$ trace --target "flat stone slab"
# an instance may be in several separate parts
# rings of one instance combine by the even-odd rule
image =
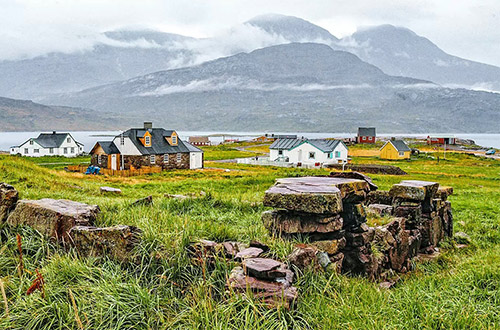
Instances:
[[[246,259],[249,258],[254,258],[258,257],[264,252],[262,249],[255,247],[250,247],[243,249],[235,254],[235,259],[240,260]]]
[[[64,242],[68,240],[68,233],[73,226],[91,226],[93,225],[100,210],[97,205],[90,205],[68,200],[40,199],[42,200],[22,200],[18,201],[17,206],[7,219],[8,224],[12,226],[25,225],[32,227],[47,237],[55,238]]]
[[[363,180],[331,177],[302,177],[300,178],[286,178],[276,180],[276,184],[266,191],[264,199],[264,205],[294,211],[318,214],[336,214],[342,212],[342,201],[347,199],[358,200],[364,200],[366,193],[371,190],[367,182]]]
[[[120,194],[123,192],[120,189],[111,187],[103,186],[105,187],[100,187],[100,192],[103,193],[111,193]]]
[[[363,180],[367,182],[369,186],[371,191],[374,191],[378,189],[378,186],[373,183],[372,179],[368,176],[362,173],[355,171],[352,171],[348,172],[331,172],[330,175],[331,177],[344,178],[356,179]]]
[[[82,226],[75,226],[68,232],[72,243],[80,254],[87,257],[91,256],[98,257],[108,256],[119,261],[125,262],[133,259],[134,255],[134,249],[140,241],[141,230],[135,227],[122,225],[101,228]]]
[[[279,268],[282,264],[282,263],[270,258],[251,258],[249,259],[245,259],[242,263],[248,274],[258,278],[264,279],[268,279],[267,273],[275,270]]]
[[[343,219],[339,215],[327,216],[323,216],[312,214],[300,214],[283,210],[276,210],[272,211],[267,211],[262,214],[262,219],[265,227],[271,231],[278,234],[283,233],[287,234],[310,233],[331,233],[342,229],[343,223]]]
[[[389,193],[391,197],[420,201],[423,201],[427,199],[432,199],[436,193],[439,187],[439,183],[433,182],[413,180],[405,180],[398,184],[393,185]]]
[[[18,193],[16,189],[12,186],[5,183],[0,183],[0,224],[6,221],[9,214],[16,206],[18,199]]]

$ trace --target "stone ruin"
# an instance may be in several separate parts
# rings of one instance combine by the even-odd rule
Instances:
[[[289,257],[290,263],[300,268],[312,266],[332,269],[342,273],[361,275],[373,279],[387,280],[395,272],[405,272],[411,270],[411,260],[420,253],[433,254],[437,245],[446,237],[451,237],[453,231],[451,205],[447,198],[454,191],[450,188],[439,188],[439,183],[431,182],[407,180],[395,185],[388,191],[377,191],[377,186],[373,184],[370,178],[355,172],[334,173],[329,177],[306,177],[279,179],[265,194],[264,205],[276,208],[275,210],[263,212],[262,219],[265,226],[272,234],[287,238],[307,239],[310,243],[298,245]],[[384,217],[388,223],[377,227],[371,227],[366,224],[368,214],[377,217]]]
[[[32,227],[46,237],[54,240],[67,247],[74,247],[81,256],[93,256],[97,257],[108,256],[122,262],[130,261],[134,249],[140,240],[141,231],[137,228],[130,226],[119,226],[99,228],[94,226],[97,217],[101,209],[96,205],[90,205],[68,200],[43,199],[37,200],[18,200],[18,193],[15,188],[4,183],[0,183],[0,225],[6,223],[11,226],[23,225]]]

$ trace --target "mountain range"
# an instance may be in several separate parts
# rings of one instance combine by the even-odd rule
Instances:
[[[244,44],[237,36],[199,39],[151,30],[120,30],[103,33],[99,43],[89,50],[70,54],[57,53],[16,61],[0,61],[0,95],[16,98],[30,98],[43,103],[91,109],[109,119],[109,114],[123,115],[127,118],[150,119],[166,126],[189,130],[270,130],[351,131],[360,125],[372,125],[391,132],[459,131],[464,132],[497,132],[500,128],[500,94],[476,90],[500,91],[500,68],[463,59],[447,54],[430,41],[407,29],[388,25],[361,29],[351,36],[339,39],[325,29],[299,18],[274,14],[259,16],[244,23],[235,33],[252,34],[259,42]]]

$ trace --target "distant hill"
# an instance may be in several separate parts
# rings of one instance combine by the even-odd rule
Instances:
[[[158,72],[120,82],[56,97],[58,103],[130,114],[139,114],[145,118],[155,118],[155,122],[187,130],[254,130],[352,131],[362,125],[376,126],[382,130],[396,132],[458,131],[463,132],[496,132],[500,127],[500,94],[477,92],[461,89],[447,89],[427,81],[387,75],[378,68],[363,61],[351,53],[336,51],[326,45],[310,43],[293,43],[269,47],[216,60],[192,67]]]
[[[441,84],[500,91],[500,68],[494,66],[471,61],[447,54],[432,42],[408,29],[389,25],[384,25],[370,28],[362,29],[351,36],[342,40],[345,50],[352,52],[365,61],[378,67],[388,74],[405,76],[428,80]]]
[[[0,97],[0,131],[40,131],[63,130],[106,130],[127,127],[127,123],[133,122],[133,118],[125,120],[121,116],[113,114],[104,114],[94,111],[77,108],[58,106],[48,106],[40,104],[27,100],[19,100]]]

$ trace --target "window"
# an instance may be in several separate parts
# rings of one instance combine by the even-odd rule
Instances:
[[[309,152],[309,159],[315,159],[315,152]]]
[[[100,164],[101,164],[102,158],[101,160],[101,155],[99,155],[101,154],[97,155],[97,163]]]
[[[164,154],[164,158],[163,159],[164,163],[168,163],[169,159],[169,155],[168,154]]]
[[[151,164],[155,164],[156,160],[156,159],[155,155],[151,155],[150,158],[150,162]]]
[[[25,154],[28,154],[28,148],[25,148],[24,151]]]
[[[14,152],[16,150],[12,148],[11,151],[12,152]]]
[[[67,154],[68,152],[68,148],[64,148],[63,151],[64,154]]]
[[[363,136],[362,139],[364,142],[366,140],[366,136]]]
[[[283,155],[283,150],[279,150],[278,153],[278,155]]]
[[[340,158],[341,156],[341,152],[339,151],[335,151],[335,156],[336,158]]]
[[[54,153],[54,148],[49,148],[49,153],[52,154]]]
[[[32,141],[31,139],[29,142],[30,145],[33,145],[34,143],[33,139]]]
[[[39,153],[39,149],[34,149],[34,153]]]
[[[69,137],[66,139],[68,144],[69,143],[71,142],[71,138]]]
[[[124,146],[123,145],[125,144],[125,139],[123,135],[121,135],[120,138],[120,145]]]
[[[73,147],[72,146],[71,151],[72,154],[75,153],[75,148]]]
[[[399,156],[404,156],[404,152],[399,152]]]
[[[177,155],[177,162],[180,162],[181,160],[182,155],[179,153]]]
[[[146,136],[145,139],[145,146],[150,146],[151,144],[151,140],[150,136]]]
[[[333,158],[333,152],[331,152],[328,154],[328,158],[331,158],[329,159]]]
[[[177,136],[173,136],[172,139],[172,144],[175,144],[173,145],[177,144]]]

